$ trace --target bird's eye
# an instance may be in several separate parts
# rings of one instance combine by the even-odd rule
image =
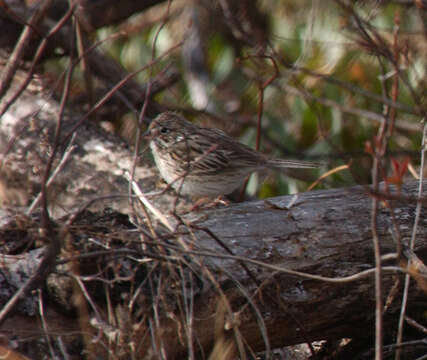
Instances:
[[[162,127],[160,130],[160,132],[164,134],[168,132],[168,129],[166,127]]]

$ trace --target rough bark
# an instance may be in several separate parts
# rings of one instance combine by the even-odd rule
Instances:
[[[344,189],[320,191],[300,194],[297,203],[289,209],[284,208],[292,200],[290,196],[235,205],[207,214],[208,218],[197,223],[197,227],[207,229],[230,248],[235,255],[298,271],[335,278],[348,276],[374,267],[372,236],[370,225],[370,212],[372,197],[364,186]],[[210,268],[215,269],[215,276],[221,284],[228,283],[230,274],[252,294],[266,324],[272,347],[294,344],[307,340],[334,339],[372,334],[375,298],[373,275],[361,280],[338,284],[303,278],[247,262],[248,268],[261,284],[260,288],[236,260],[209,257]],[[393,211],[383,207],[378,214],[378,230],[383,255],[396,253],[396,244],[392,236],[393,219],[397,223],[403,243],[407,244],[410,239],[415,207],[415,202],[393,201]],[[239,314],[239,329],[246,341],[259,351],[264,345],[255,314],[249,306],[244,314]],[[386,329],[394,327],[396,312],[400,305],[400,297],[393,288],[401,278],[401,274],[386,272],[383,278],[385,296],[393,294],[392,301],[384,315]],[[222,247],[209,235],[202,231],[196,232],[197,246],[211,252],[225,253]],[[426,229],[427,219],[423,210],[418,235],[417,253],[425,261],[427,257]],[[228,292],[233,304],[240,304],[232,308],[238,312],[245,300],[234,284]],[[417,184],[413,182],[405,186],[399,195],[416,198]],[[416,298],[425,302],[425,295],[414,285],[411,294],[411,304],[416,308]],[[384,261],[384,265],[397,264],[395,260]],[[403,284],[398,283],[399,291]]]

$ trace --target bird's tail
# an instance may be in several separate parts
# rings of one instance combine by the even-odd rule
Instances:
[[[289,160],[283,159],[273,158],[268,160],[268,165],[269,167],[280,168],[318,168],[322,166],[322,164],[313,162],[296,160]]]

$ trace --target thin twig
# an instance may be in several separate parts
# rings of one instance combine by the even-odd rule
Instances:
[[[405,276],[404,288],[402,297],[402,301],[399,320],[398,327],[398,331],[396,339],[396,346],[401,345],[403,336],[403,329],[406,312],[409,291],[410,281],[410,277],[407,273]],[[421,160],[419,172],[419,178],[418,197],[421,198],[423,191],[423,180],[425,161],[425,155],[427,148],[427,121],[424,127],[422,142],[421,147]],[[411,239],[410,244],[410,249],[413,250],[415,245],[416,236],[418,229],[422,206],[422,202],[418,202],[416,207],[414,224],[413,226]],[[401,353],[398,349],[395,355],[395,360],[399,360]]]
[[[78,121],[63,139],[63,143],[66,143],[75,131],[96,111],[103,105],[128,81],[134,77],[141,72],[148,69],[152,66],[160,61],[167,56],[177,48],[181,46],[182,42],[177,43],[163,53],[153,61],[134,71],[128,74],[120,81],[109,91],[84,115]],[[166,69],[162,71],[166,71],[167,67]]]
[[[47,235],[49,236],[49,244],[45,249],[43,258],[39,266],[35,272],[16,292],[3,307],[0,312],[0,325],[5,321],[6,317],[13,309],[17,305],[18,301],[35,288],[45,280],[47,275],[55,265],[55,261],[56,257],[60,250],[60,243],[59,234],[50,231]]]
[[[48,323],[47,325],[45,314],[44,312],[43,297],[42,293],[40,289],[37,290],[38,301],[38,305],[39,313],[42,325],[42,327],[46,342],[47,342],[51,358],[54,359],[56,358],[54,350],[52,344],[51,336],[49,334]]]
[[[348,276],[340,277],[327,277],[319,275],[311,274],[290,269],[256,260],[245,257],[218,253],[205,250],[196,250],[186,249],[185,252],[187,255],[192,254],[200,256],[240,261],[256,265],[268,269],[291,275],[297,276],[302,278],[321,281],[331,283],[342,284],[360,280],[370,276],[376,273],[378,269],[374,268],[368,269]],[[409,273],[406,269],[396,266],[382,266],[380,270],[387,272],[394,272]],[[177,250],[181,250],[178,246],[170,244],[166,244],[163,246]]]
[[[73,145],[75,137],[76,134],[74,134],[71,140],[69,145],[65,151],[62,157],[60,162],[51,175],[48,180],[46,186],[47,190],[49,188],[59,173],[60,173],[67,163],[72,153],[76,148],[76,147],[77,146]],[[26,212],[26,215],[31,215],[35,209],[39,204],[42,196],[41,191],[36,197],[28,208]]]
[[[20,36],[12,53],[9,57],[6,65],[3,69],[0,78],[0,100],[9,88],[14,75],[17,69],[20,64],[21,60],[34,33],[34,28],[36,28],[46,13],[46,12],[53,2],[53,0],[44,0],[41,4],[37,6],[35,11],[28,22],[25,26]]]
[[[168,218],[165,217],[160,210],[159,210],[153,205],[152,204],[143,193],[139,187],[139,186],[135,180],[132,180],[130,173],[126,172],[125,171],[125,176],[131,185],[133,191],[138,197],[138,198],[143,204],[145,206],[160,220],[162,224],[172,232],[176,229],[175,228],[171,223]]]
[[[12,96],[10,96],[8,100],[4,102],[0,109],[0,117],[6,113],[9,108],[17,99],[27,87],[33,78],[34,73],[37,65],[42,57],[50,39],[62,28],[73,14],[75,6],[71,6],[66,13],[48,33],[43,39],[38,47],[34,57],[31,64],[30,68],[27,72],[25,79],[20,85],[19,87]]]

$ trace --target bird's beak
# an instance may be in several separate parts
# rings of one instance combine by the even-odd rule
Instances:
[[[153,136],[153,134],[151,130],[152,126],[150,125],[153,123],[154,119],[146,117],[143,118],[143,123],[147,125],[147,129],[142,133],[142,139],[144,139],[151,140],[151,139]]]
[[[155,129],[153,132],[153,126],[152,128],[151,123],[146,130],[146,131],[142,133],[142,138],[148,140],[148,141],[152,139],[152,138],[156,136],[155,131]]]

